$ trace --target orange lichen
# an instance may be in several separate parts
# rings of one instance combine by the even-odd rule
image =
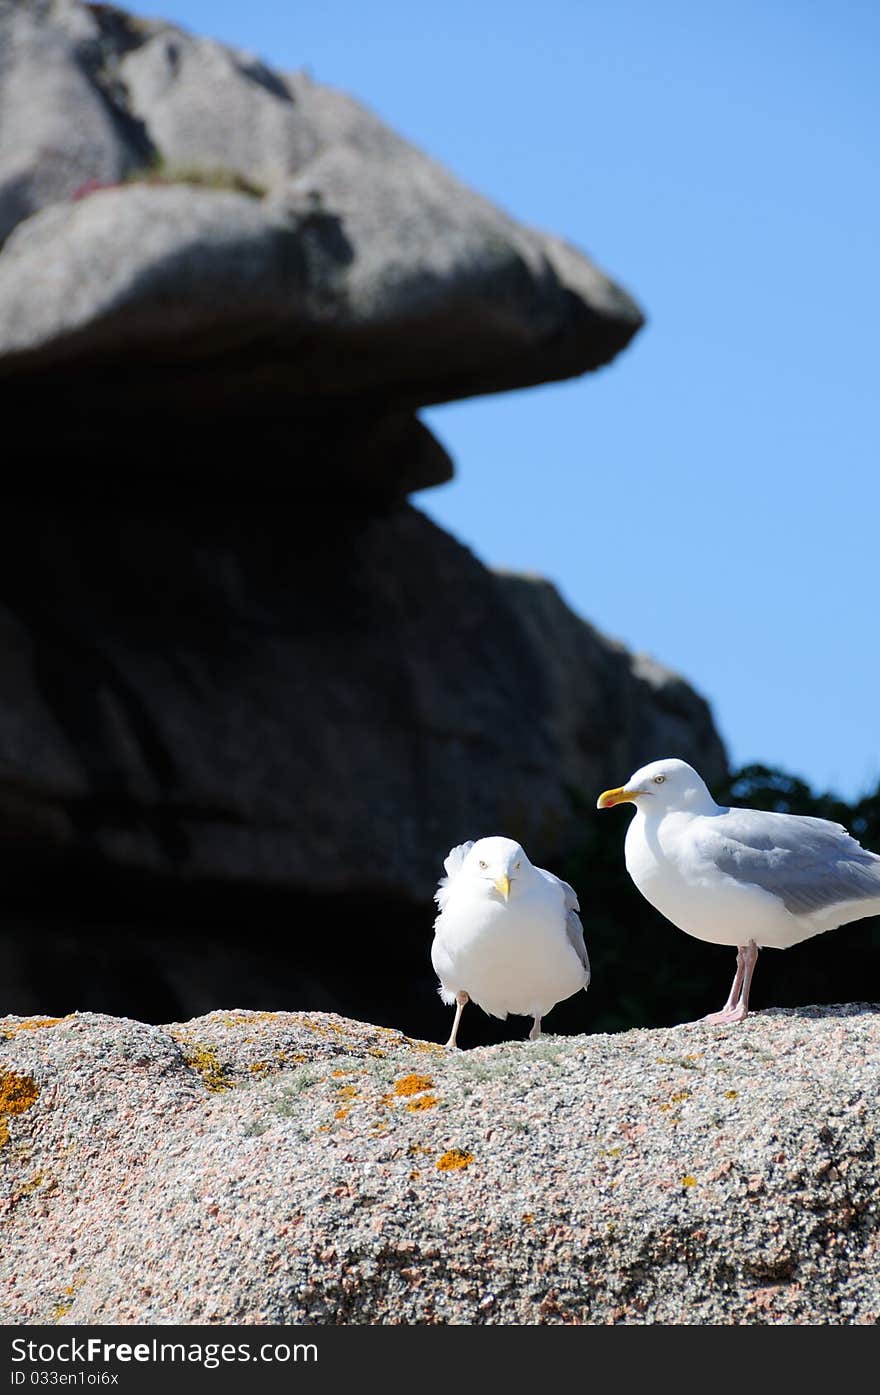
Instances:
[[[0,1114],[20,1114],[32,1107],[39,1095],[39,1088],[31,1077],[17,1075],[11,1072],[0,1073]]]
[[[730,1099],[734,1099],[738,1097],[738,1091],[730,1089],[725,1092],[725,1098]]]
[[[334,1116],[338,1120],[342,1120],[346,1118],[350,1112],[349,1108],[342,1107],[336,1110]]]
[[[396,1081],[392,1093],[397,1096],[412,1096],[430,1090],[434,1083],[430,1077],[417,1074],[410,1074]]]
[[[534,1214],[530,1212],[526,1212],[521,1216],[522,1224],[527,1225],[532,1225],[534,1222]]]
[[[681,1091],[671,1096],[672,1103],[679,1103],[691,1098],[691,1092],[687,1091]]]
[[[437,1105],[438,1101],[437,1096],[424,1094],[407,1102],[407,1109],[415,1112],[428,1109]]]
[[[697,1185],[697,1180],[693,1175],[687,1174],[681,1178],[681,1184],[685,1187],[692,1187]]]
[[[452,1148],[444,1153],[436,1162],[436,1169],[444,1171],[463,1169],[469,1166],[474,1160],[474,1155],[459,1148]]]
[[[419,1179],[422,1173],[418,1170],[412,1170],[410,1173],[410,1180],[414,1181]]]
[[[8,1143],[10,1136],[7,1121],[7,1117],[23,1113],[32,1107],[39,1095],[39,1087],[31,1077],[18,1075],[11,1072],[1,1072],[0,1077],[0,1149]]]
[[[342,1099],[354,1099],[359,1093],[358,1088],[352,1084],[348,1084],[337,1088],[337,1098]]]
[[[32,1017],[11,1025],[0,1024],[0,1035],[7,1040],[24,1031],[32,1031],[51,1027],[58,1024],[62,1018],[46,1018]]]

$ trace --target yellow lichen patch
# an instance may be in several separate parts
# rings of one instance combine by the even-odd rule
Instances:
[[[11,1072],[2,1072],[0,1076],[0,1148],[4,1147],[9,1141],[10,1136],[7,1121],[8,1116],[20,1114],[31,1108],[39,1096],[39,1088],[31,1077],[18,1075]]]
[[[368,1055],[375,1058],[383,1059],[387,1056],[387,1052],[379,1048],[368,1048]]]
[[[261,1073],[266,1071],[270,1068],[268,1062],[262,1061],[254,1062],[249,1066],[249,1070],[253,1073]]]
[[[732,1089],[725,1091],[725,1098],[730,1099],[734,1099],[738,1097],[738,1092]]]
[[[437,1097],[432,1095],[424,1094],[407,1102],[406,1106],[408,1110],[416,1112],[428,1109],[437,1105],[438,1101]]]
[[[350,1108],[343,1107],[336,1110],[334,1116],[338,1120],[342,1120],[346,1118],[350,1112]]]
[[[418,1170],[412,1170],[410,1173],[410,1180],[414,1181],[419,1179],[422,1173]]]
[[[226,1068],[221,1062],[213,1049],[200,1046],[191,1046],[184,1053],[185,1062],[200,1075],[207,1089],[212,1092],[219,1092],[233,1088],[234,1082],[229,1079]]]
[[[692,1093],[688,1091],[681,1091],[671,1096],[671,1101],[674,1103],[680,1103],[690,1098]]]
[[[248,1011],[250,1012],[232,1013],[224,1014],[220,1020],[223,1026],[235,1027],[240,1025],[261,1022],[274,1022],[282,1015],[272,1011]],[[245,1038],[250,1041],[253,1038]]]
[[[693,1053],[693,1054],[684,1055],[684,1059],[690,1061],[696,1061],[702,1057],[703,1053]]]
[[[681,1185],[688,1188],[692,1187],[697,1185],[697,1180],[693,1175],[687,1174],[681,1178]]]
[[[48,1018],[32,1017],[11,1025],[0,1025],[0,1036],[8,1040],[21,1032],[38,1030],[56,1025],[63,1019],[59,1018]]]
[[[337,1098],[342,1099],[354,1099],[359,1093],[358,1088],[352,1084],[348,1084],[337,1088]]]
[[[534,1222],[534,1214],[530,1212],[524,1212],[521,1219],[523,1225],[532,1225]]]
[[[436,1169],[443,1171],[455,1170],[467,1168],[474,1160],[474,1155],[459,1148],[452,1148],[444,1153],[436,1162]]]
[[[446,1048],[438,1043],[425,1041],[412,1038],[403,1034],[401,1042],[413,1050],[431,1054],[445,1054]]]
[[[2,1072],[0,1076],[0,1114],[10,1115],[22,1113],[31,1108],[39,1096],[39,1088],[31,1077],[18,1075],[11,1072]]]
[[[340,1078],[350,1073],[342,1069],[334,1069],[331,1073],[332,1078]]]
[[[44,1180],[44,1174],[41,1172],[37,1172],[26,1182],[22,1184],[18,1189],[19,1195],[24,1196],[29,1195],[40,1189]]]
[[[434,1083],[432,1079],[426,1075],[410,1074],[396,1081],[393,1088],[393,1095],[398,1096],[412,1096],[430,1090]]]
[[[55,1306],[52,1313],[53,1321],[57,1322],[69,1312],[73,1306],[72,1303],[60,1303]]]
[[[408,1145],[407,1151],[408,1155],[413,1156],[419,1154],[428,1155],[432,1155],[434,1149],[419,1143],[412,1143]]]

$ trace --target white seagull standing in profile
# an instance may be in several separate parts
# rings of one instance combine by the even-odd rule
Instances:
[[[625,853],[627,870],[644,897],[677,927],[700,940],[737,947],[737,971],[724,1008],[702,1020],[718,1023],[736,1023],[747,1017],[752,977],[760,947],[784,948],[854,920],[880,913],[880,856],[866,850],[841,826],[820,818],[716,805],[699,773],[681,759],[663,759],[638,769],[623,786],[603,792],[596,803],[599,810],[630,801],[637,809],[626,834]]]
[[[533,1016],[530,1041],[540,1037],[541,1021],[558,1002],[589,986],[590,969],[576,893],[568,884],[530,862],[520,844],[506,837],[494,836],[454,847],[444,861],[445,873],[434,896],[439,907],[431,956],[443,1001],[457,1007],[447,1048],[454,1049],[463,1008],[470,999],[492,1016],[505,1019],[509,1013]]]

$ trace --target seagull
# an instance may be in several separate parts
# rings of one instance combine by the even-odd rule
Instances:
[[[439,993],[444,1002],[457,1007],[447,1048],[456,1050],[456,1037],[464,1006],[471,999],[488,1014],[505,1019],[509,1013],[533,1016],[529,1040],[539,1038],[542,1018],[559,1002],[590,984],[590,968],[576,894],[570,885],[530,862],[521,845],[508,837],[493,836],[455,846],[444,860],[445,873],[434,896],[439,907],[431,958],[440,982]]]
[[[737,948],[737,970],[724,1008],[702,1019],[714,1023],[737,1023],[748,1015],[751,982],[760,947],[783,949],[848,922],[880,913],[880,856],[866,850],[841,826],[820,818],[717,805],[699,774],[681,759],[663,759],[639,768],[623,786],[603,792],[596,803],[600,810],[630,801],[637,808],[626,835],[625,854],[627,871],[644,897],[679,929],[701,940]]]

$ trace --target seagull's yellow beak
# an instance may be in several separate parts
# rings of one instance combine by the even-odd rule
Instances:
[[[597,799],[597,808],[601,810],[612,807],[623,802],[634,802],[640,791],[628,791],[624,786],[603,791]]]
[[[510,889],[510,878],[506,875],[501,875],[494,883],[495,888],[504,898],[506,902],[509,899]]]

